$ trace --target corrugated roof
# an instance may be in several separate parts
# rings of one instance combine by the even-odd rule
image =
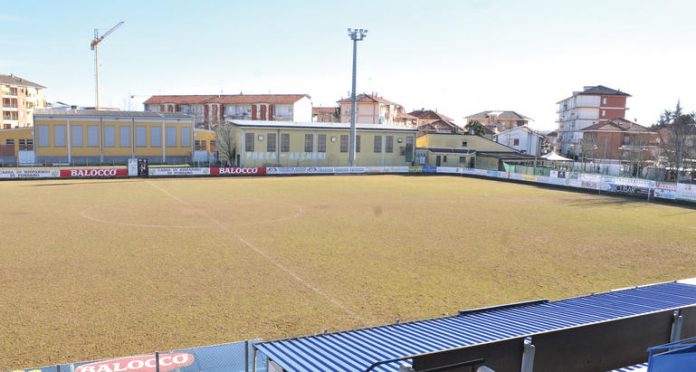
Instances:
[[[501,308],[484,309],[456,316],[313,336],[266,342],[256,345],[257,349],[288,371],[363,371],[376,362],[459,348],[483,343],[530,336],[542,333],[674,309],[696,304],[696,286],[677,282],[626,289],[557,301],[526,304]],[[397,371],[400,364],[410,364],[410,360],[379,365],[374,371]]]
[[[0,74],[0,84],[14,85],[23,86],[29,86],[37,88],[46,88],[41,85],[27,80],[17,76],[11,74],[7,75]]]
[[[266,127],[289,128],[303,128],[326,129],[350,129],[350,123],[318,122],[303,122],[281,121],[242,120],[234,120],[228,120],[228,123],[244,127]],[[414,127],[377,124],[368,124],[356,123],[356,128],[364,130],[390,130],[416,132],[418,130]]]
[[[270,104],[292,104],[305,97],[310,97],[306,94],[240,94],[238,95],[158,95],[152,96],[142,103],[147,104],[202,104],[207,103],[230,104],[259,104],[263,103]]]
[[[63,110],[41,109],[34,110],[34,117],[62,117],[66,116],[75,117],[117,117],[154,118],[159,119],[163,118],[172,119],[191,119],[191,116],[186,114],[170,112],[162,112],[164,113],[141,111],[122,111],[100,110]]]

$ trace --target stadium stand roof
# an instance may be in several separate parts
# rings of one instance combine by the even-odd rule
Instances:
[[[462,311],[460,315],[328,334],[265,342],[254,347],[287,371],[318,371],[322,370],[365,371],[374,366],[374,371],[396,371],[402,365],[409,366],[412,362],[410,358],[428,353],[439,352],[497,341],[533,336],[544,333],[678,309],[696,304],[696,284],[686,281],[650,285],[555,301],[544,300],[500,307]],[[390,361],[382,364],[372,364]]]

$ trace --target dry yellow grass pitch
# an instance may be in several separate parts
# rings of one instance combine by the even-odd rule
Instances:
[[[327,177],[178,179],[90,181],[29,181],[0,183],[2,210],[0,217],[0,292],[0,370],[233,341],[257,337],[267,339],[406,320],[455,313],[458,309],[540,298],[559,298],[613,288],[696,276],[696,209],[461,177],[331,176]]]

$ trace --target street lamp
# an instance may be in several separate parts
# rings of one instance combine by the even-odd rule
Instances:
[[[347,30],[349,36],[353,42],[353,54],[352,77],[351,107],[351,123],[350,132],[349,163],[350,167],[354,166],[356,155],[356,77],[357,47],[357,41],[361,41],[366,37],[368,30],[366,29],[354,29],[348,28]]]

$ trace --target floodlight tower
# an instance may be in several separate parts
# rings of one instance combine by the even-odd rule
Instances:
[[[348,28],[348,34],[353,42],[353,54],[352,77],[351,106],[351,121],[349,146],[349,165],[353,167],[356,157],[356,74],[357,52],[357,41],[362,41],[366,36],[369,30],[365,29],[354,29]]]
[[[122,25],[125,23],[121,21],[114,26],[109,30],[101,36],[99,36],[99,30],[94,28],[94,39],[90,43],[91,50],[94,50],[95,54],[95,109],[99,110],[100,106],[99,99],[99,75],[98,52],[98,47],[101,42],[109,35]]]

